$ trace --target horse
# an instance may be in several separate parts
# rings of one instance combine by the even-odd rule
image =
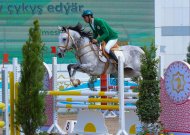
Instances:
[[[80,85],[80,81],[79,79],[75,79],[75,75],[76,71],[86,73],[90,76],[99,76],[103,74],[117,74],[117,67],[113,60],[108,59],[103,56],[102,55],[102,49],[98,46],[96,44],[92,44],[91,41],[92,37],[92,33],[89,31],[85,31],[81,24],[77,24],[77,25],[73,27],[73,26],[66,27],[62,26],[61,28],[59,25],[58,29],[60,30],[60,34],[58,38],[59,40],[58,52],[57,55],[61,58],[65,57],[64,56],[66,51],[69,51],[73,49],[75,50],[75,55],[78,60],[78,63],[73,64],[69,64],[67,67],[70,78],[71,81],[74,86],[76,86]],[[118,58],[119,55],[122,59],[124,66],[124,77],[136,77],[140,75],[141,57],[144,53],[144,52],[140,47],[136,46],[128,45],[123,45],[125,46],[121,46],[118,48],[119,49],[114,51],[114,52]]]

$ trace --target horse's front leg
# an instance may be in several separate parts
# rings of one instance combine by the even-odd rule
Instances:
[[[89,73],[93,71],[92,64],[69,64],[67,67],[69,73],[70,79],[72,83],[75,87],[79,85],[80,85],[80,80],[79,79],[75,79],[75,75],[76,71],[79,71],[84,73],[91,74]]]
[[[72,77],[72,75],[73,77],[76,72],[76,70],[74,70],[75,68],[74,67],[78,64],[69,64],[67,67],[67,69],[69,74],[70,80]],[[72,70],[73,69],[73,72]]]
[[[76,67],[79,65],[75,64],[69,64],[67,67],[68,72],[69,74],[70,80],[72,83],[74,87],[75,85],[75,87],[81,84],[80,83],[78,80],[75,80],[75,76],[74,78],[76,71]]]

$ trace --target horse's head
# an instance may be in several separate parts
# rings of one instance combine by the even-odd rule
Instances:
[[[61,32],[58,38],[59,42],[59,44],[58,49],[59,47],[58,54],[57,53],[58,57],[62,58],[63,56],[64,58],[64,53],[67,51],[72,49],[73,48],[74,40],[72,36],[70,34],[69,29],[65,27],[61,27],[59,26],[58,28],[60,31]]]
[[[58,28],[61,32],[59,36],[59,45],[58,56],[60,57],[64,57],[64,54],[65,52],[74,48],[75,49],[79,49],[77,48],[81,46],[80,45],[86,44],[85,43],[81,41],[84,39],[86,41],[84,38],[85,37],[89,40],[86,42],[89,42],[91,37],[92,37],[92,33],[89,31],[84,31],[84,29],[83,29],[81,24],[79,22],[76,26],[72,27],[73,26],[65,27],[58,27]]]

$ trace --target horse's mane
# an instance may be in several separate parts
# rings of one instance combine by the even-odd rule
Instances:
[[[90,39],[92,39],[92,35],[94,35],[90,32],[92,31],[85,31],[83,27],[82,29],[82,26],[79,22],[77,25],[73,27],[74,26],[70,26],[66,28],[79,32],[78,33],[83,37],[86,37]]]

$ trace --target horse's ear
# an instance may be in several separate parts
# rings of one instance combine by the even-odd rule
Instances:
[[[66,32],[66,28],[62,26],[58,26],[58,30],[62,32]]]

